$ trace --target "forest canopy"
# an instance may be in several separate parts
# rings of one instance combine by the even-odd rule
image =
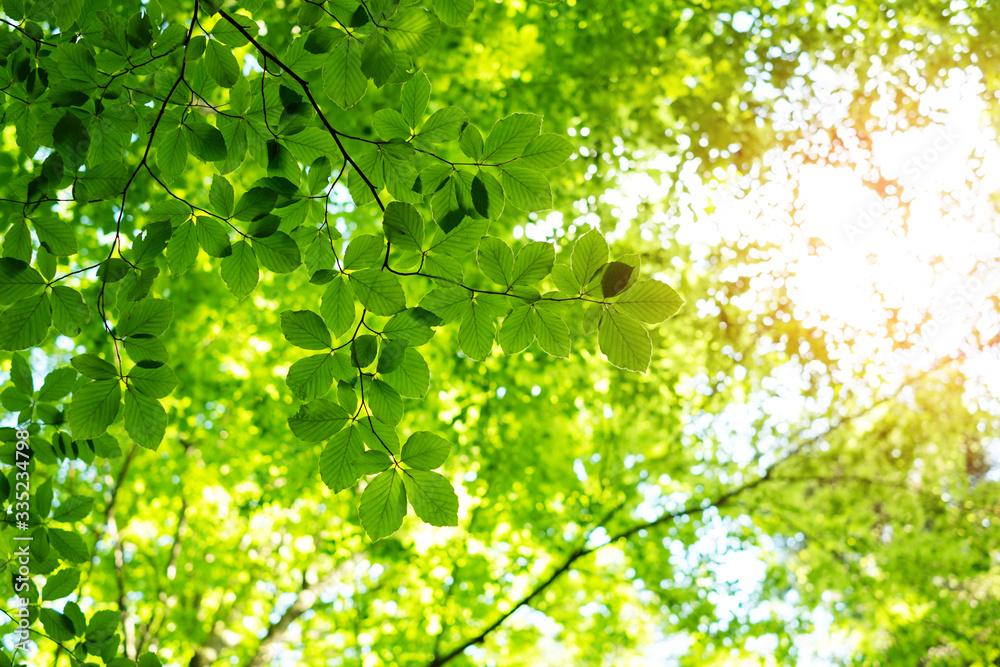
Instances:
[[[0,405],[0,491],[3,558],[0,665],[650,665],[775,664],[1000,665],[1000,279],[997,9],[986,2],[709,2],[424,0],[228,1],[3,0],[0,15]]]

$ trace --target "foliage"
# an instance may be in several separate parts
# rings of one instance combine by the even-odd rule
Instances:
[[[897,395],[854,401],[817,333],[784,316],[780,293],[768,307],[777,325],[765,335],[724,299],[748,288],[724,271],[755,263],[742,251],[707,270],[690,263],[686,247],[650,241],[645,220],[616,230],[602,190],[614,178],[612,140],[631,156],[689,136],[684,159],[707,171],[720,161],[744,170],[774,139],[771,109],[757,106],[743,84],[761,76],[783,86],[795,52],[772,53],[810,14],[792,6],[776,13],[781,24],[744,35],[714,25],[742,7],[549,4],[333,0],[290,4],[99,0],[5,1],[0,48],[4,122],[0,347],[9,353],[9,381],[0,398],[21,429],[3,428],[1,493],[11,511],[2,533],[14,590],[26,598],[38,654],[82,664],[270,664],[283,649],[301,663],[438,664],[487,660],[475,651],[508,624],[516,662],[549,663],[539,620],[515,615],[534,607],[563,626],[567,664],[589,664],[661,639],[617,617],[665,618],[699,644],[690,661],[725,660],[720,648],[770,633],[789,656],[793,633],[776,615],[720,621],[711,596],[721,585],[697,545],[708,531],[752,546],[781,542],[761,594],[779,600],[798,575],[808,580],[796,604],[815,608],[834,589],[860,627],[885,612],[861,591],[873,571],[861,563],[888,528],[913,537],[880,548],[887,595],[917,609],[938,590],[910,577],[930,565],[906,556],[953,532],[962,538],[930,559],[933,567],[956,571],[946,603],[936,600],[940,638],[861,644],[860,653],[908,663],[940,646],[980,660],[999,597],[991,592],[975,618],[956,606],[996,577],[989,483],[972,484],[955,449],[925,451],[931,442],[964,441],[973,459],[997,426],[986,413],[955,398],[948,369],[937,369],[915,400],[931,419],[899,417]],[[729,409],[767,393],[770,379],[792,365],[806,377],[811,396],[833,394],[781,419],[761,418],[743,462],[720,433]],[[23,522],[32,537],[30,583],[22,593],[14,564]],[[686,307],[672,286],[725,304],[717,317]],[[822,54],[842,33],[809,28],[800,52]],[[551,208],[575,222],[550,234],[524,235]],[[895,494],[926,461],[936,461],[916,495]],[[944,20],[937,31],[958,46],[969,37]],[[890,623],[900,638],[916,632],[901,612]],[[789,508],[820,516],[804,531]],[[846,515],[829,509],[861,502],[872,511]],[[858,50],[858,59],[881,50],[874,42]],[[759,72],[744,58],[759,51]]]

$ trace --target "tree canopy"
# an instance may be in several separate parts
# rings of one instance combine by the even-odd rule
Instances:
[[[988,190],[997,114],[981,120],[985,143],[966,156],[970,174],[941,209],[986,208],[975,261],[963,264],[935,246],[937,261],[964,276],[961,294],[978,318],[950,349],[929,340],[942,313],[876,287],[871,331],[808,307],[795,280],[804,265],[788,256],[822,257],[824,244],[799,217],[808,168],[849,169],[887,206],[903,210],[900,239],[924,191],[877,157],[882,137],[941,123],[927,99],[964,76],[977,103],[996,111],[996,10],[987,3],[810,3],[423,0],[228,1],[3,0],[0,28],[0,346],[3,356],[0,500],[4,502],[3,665],[582,665],[767,663],[1000,665],[1000,516],[997,378],[1000,322],[996,292],[996,198]],[[753,211],[753,225],[726,227],[724,205]],[[783,181],[790,195],[767,199]]]

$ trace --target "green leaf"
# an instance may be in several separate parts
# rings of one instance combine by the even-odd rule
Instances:
[[[209,200],[215,212],[224,217],[228,217],[232,214],[234,205],[234,191],[233,187],[225,177],[220,175],[213,176],[209,196]]]
[[[540,116],[528,113],[514,113],[496,122],[493,126],[485,141],[483,161],[490,163],[499,164],[520,157],[531,140],[540,134],[542,120]]]
[[[92,439],[102,435],[118,416],[121,404],[121,391],[118,378],[94,380],[74,391],[68,413],[68,424],[75,440]]]
[[[23,350],[41,344],[46,338],[52,320],[50,303],[47,293],[41,294],[17,301],[0,315],[0,349],[7,350]]]
[[[363,45],[361,53],[361,72],[375,83],[376,87],[382,87],[389,79],[396,67],[396,59],[391,45],[386,34],[386,30],[376,28],[374,32],[365,39]]]
[[[377,373],[382,374],[391,372],[397,368],[402,363],[403,357],[407,344],[398,340],[391,340],[383,346],[378,360]]]
[[[552,280],[556,285],[556,289],[563,293],[572,296],[577,296],[580,292],[580,283],[572,269],[564,264],[556,264],[552,269]]]
[[[74,568],[65,568],[48,577],[42,592],[42,598],[49,601],[57,600],[66,597],[74,592],[79,584],[81,574],[80,571]]]
[[[411,135],[410,127],[399,112],[393,109],[380,109],[373,114],[372,119],[374,128],[380,137],[385,140],[398,139],[407,140]]]
[[[301,265],[301,255],[297,244],[285,233],[279,231],[262,238],[256,238],[252,241],[257,258],[263,266],[277,273],[288,273],[293,271]]]
[[[14,384],[14,386],[29,396],[34,393],[34,388],[31,368],[24,356],[17,353],[11,354],[11,380]]]
[[[165,175],[172,180],[181,174],[185,168],[188,155],[188,148],[187,131],[181,126],[169,132],[165,133],[159,143],[156,153],[156,164]]]
[[[505,209],[505,194],[502,186],[493,175],[486,172],[480,172],[473,179],[471,186],[471,194],[474,210],[482,217],[492,220],[498,219]]]
[[[484,149],[484,141],[480,130],[474,125],[469,123],[462,129],[459,139],[459,146],[463,153],[468,157],[478,162],[483,161]]]
[[[472,359],[481,361],[490,355],[494,339],[496,335],[496,325],[493,319],[488,313],[487,309],[473,301],[467,304],[464,311],[459,331],[459,344],[464,354]]]
[[[83,496],[74,495],[64,499],[53,513],[52,520],[67,523],[73,523],[81,520],[90,515],[95,503],[94,498]]]
[[[78,248],[74,232],[68,224],[54,217],[39,216],[31,218],[31,222],[41,243],[45,245],[52,254],[58,256],[69,256],[75,254]]]
[[[509,164],[502,169],[501,182],[504,192],[511,203],[520,210],[527,212],[531,212],[550,209],[552,205],[552,193],[547,179],[538,172],[527,168]]]
[[[167,263],[171,273],[175,276],[183,275],[196,261],[199,247],[195,225],[189,221],[185,221],[173,230],[170,241],[166,251]]]
[[[328,327],[338,336],[343,335],[353,326],[355,319],[355,304],[353,291],[344,275],[338,273],[327,286],[321,301],[320,312]]]
[[[586,286],[598,270],[606,264],[609,256],[608,245],[602,234],[597,229],[593,229],[581,237],[575,245],[572,256],[572,269],[578,283],[582,286]]]
[[[356,336],[351,345],[351,358],[353,366],[360,369],[365,368],[373,363],[378,353],[378,337],[370,335]]]
[[[59,120],[53,128],[53,146],[56,151],[63,159],[70,174],[75,173],[80,167],[86,163],[87,154],[90,148],[91,138],[89,133],[83,123],[73,112],[69,111]]]
[[[643,372],[647,370],[652,354],[652,344],[648,333],[635,319],[619,311],[614,307],[609,307],[599,326],[599,342],[601,350],[613,365],[630,371]]]
[[[372,267],[382,260],[385,244],[383,237],[376,235],[361,235],[354,238],[349,244],[344,254],[343,267],[346,271]]]
[[[401,87],[401,115],[410,129],[416,129],[423,118],[430,95],[431,87],[429,80],[423,72],[418,72]]]
[[[423,243],[425,223],[421,215],[412,204],[394,201],[389,203],[383,216],[383,228],[389,242],[401,249],[421,252]]]
[[[299,311],[285,311],[281,313],[280,319],[282,333],[289,342],[299,348],[310,350],[319,350],[331,348],[332,342],[330,333],[321,317],[313,311],[303,310]]]
[[[474,0],[434,0],[434,8],[437,15],[441,21],[450,26],[459,27],[465,24],[474,7]]]
[[[353,459],[352,463],[357,471],[362,475],[369,475],[379,473],[386,470],[392,466],[392,461],[389,456],[385,452],[374,450],[369,450],[361,453]]]
[[[192,121],[183,126],[187,130],[188,146],[192,154],[204,161],[214,161],[225,160],[228,154],[225,139],[221,132],[215,127],[203,121]]]
[[[328,439],[343,428],[350,417],[340,406],[328,400],[320,398],[304,405],[287,421],[294,435],[302,440],[309,442],[316,442]]]
[[[40,402],[54,402],[60,400],[69,394],[78,377],[77,373],[73,368],[63,367],[54,370],[47,375],[40,390],[36,398]]]
[[[0,304],[6,305],[36,294],[44,288],[45,281],[39,273],[25,262],[17,259],[4,257],[0,261]]]
[[[78,563],[82,563],[86,562],[91,558],[86,544],[81,536],[73,532],[56,528],[49,528],[48,532],[50,544],[62,557],[71,562]]]
[[[163,333],[173,318],[173,302],[157,299],[146,299],[127,309],[115,330],[122,337],[138,334],[159,335]]]
[[[205,56],[205,61],[208,73],[217,84],[224,88],[231,88],[240,79],[240,66],[231,49],[225,46],[216,40],[210,40],[207,45]]]
[[[282,141],[299,161],[305,163],[310,163],[322,157],[339,156],[339,150],[335,141],[328,131],[319,128],[309,127],[293,136],[283,137]]]
[[[421,470],[429,470],[440,467],[448,457],[452,446],[450,442],[434,433],[426,431],[420,431],[412,434],[403,446],[400,460],[411,468]]]
[[[62,33],[66,33],[70,32],[73,25],[78,19],[83,9],[84,4],[83,0],[53,0],[51,9],[56,24]]]
[[[446,324],[460,318],[464,313],[467,306],[471,302],[470,293],[459,287],[437,288],[428,293],[421,301],[421,305],[441,318],[442,322]]]
[[[138,362],[166,363],[168,356],[164,343],[159,338],[149,335],[141,334],[131,336],[125,339],[124,346],[126,351],[133,361]]]
[[[408,309],[394,315],[382,328],[382,333],[391,340],[399,340],[414,346],[423,345],[433,337],[434,333],[432,328],[443,324],[442,319],[430,311],[423,308],[418,307]]]
[[[333,381],[336,362],[333,353],[326,353],[309,356],[299,360],[292,364],[286,377],[286,383],[299,400],[308,401],[325,395],[329,390]]]
[[[320,474],[323,481],[333,492],[337,493],[354,486],[361,475],[351,462],[365,450],[359,429],[355,425],[351,425],[336,434],[327,444],[320,457]]]
[[[134,442],[147,449],[156,450],[164,437],[167,423],[167,415],[161,403],[152,397],[131,389],[125,393],[124,424],[126,431]]]
[[[139,656],[135,667],[162,667],[162,664],[156,655],[150,652],[147,652]],[[108,667],[125,667],[112,664],[113,663],[108,663]]]
[[[429,250],[457,257],[461,257],[477,249],[481,240],[488,230],[489,222],[482,220],[466,219],[449,232],[438,239],[433,244]]]
[[[400,528],[407,511],[407,503],[402,476],[395,470],[389,470],[380,474],[366,486],[361,498],[359,515],[362,526],[371,540],[376,541],[390,535]]]
[[[118,370],[111,364],[95,354],[84,354],[76,356],[71,359],[72,366],[81,374],[92,379],[99,380],[104,380],[118,377]]]
[[[70,640],[74,637],[73,625],[69,618],[51,608],[41,608],[39,611],[39,619],[48,637],[52,640],[58,642]],[[36,544],[32,544],[33,549]]]
[[[3,256],[18,259],[26,263],[30,262],[32,253],[32,241],[30,231],[25,220],[21,220],[16,222],[4,233],[3,250]]]
[[[350,274],[350,281],[356,295],[364,307],[374,314],[386,316],[394,314],[406,308],[405,295],[397,277],[390,273],[373,268],[359,271]]]
[[[559,357],[569,357],[571,342],[569,329],[565,322],[558,315],[543,308],[535,308],[534,326],[535,334],[540,347],[548,354]]]
[[[395,47],[413,56],[423,55],[434,45],[440,33],[440,27],[436,17],[427,10],[422,8],[407,7],[401,10],[390,19],[386,26]]]
[[[153,398],[162,398],[168,396],[176,386],[178,382],[176,377],[170,367],[162,364],[157,364],[150,362],[143,362],[131,369],[127,377],[129,385],[137,391]]]
[[[221,224],[212,218],[204,217],[198,217],[195,221],[196,234],[199,243],[208,255],[218,258],[224,258],[232,255],[232,248],[227,231]]]
[[[232,246],[232,254],[222,259],[221,268],[221,275],[229,290],[238,298],[242,300],[253,291],[258,281],[259,275],[257,260],[253,250],[246,241],[240,241]]]
[[[225,17],[217,21],[211,32],[213,37],[224,44],[231,47],[242,47],[249,43],[246,37],[234,26]],[[257,23],[246,16],[236,13],[232,13],[227,15],[253,37],[257,36],[259,31]]]
[[[520,352],[527,348],[535,338],[534,317],[530,308],[526,306],[521,306],[513,310],[504,320],[499,331],[498,340],[504,353],[508,355]]]
[[[425,522],[434,526],[458,526],[458,498],[449,481],[440,474],[422,470],[407,470],[402,473],[406,491],[406,496],[416,515]]]
[[[683,299],[669,286],[656,280],[645,280],[639,282],[620,295],[616,303],[616,308],[643,322],[653,324],[658,323],[674,315],[679,309],[683,303]]]
[[[375,418],[369,417],[363,417],[357,422],[363,439],[370,449],[385,450],[398,457],[400,448],[399,441],[394,426],[386,424]]]
[[[404,351],[402,363],[393,370],[382,375],[383,379],[391,385],[402,396],[410,398],[422,398],[426,396],[430,385],[430,372],[427,363],[421,354],[416,349],[408,348]]]
[[[457,139],[463,126],[468,120],[468,114],[462,109],[455,107],[444,107],[430,116],[416,135],[422,141],[433,143],[443,143]]]
[[[505,286],[511,285],[514,265],[514,255],[510,248],[503,240],[490,236],[481,239],[478,255],[479,266],[484,274],[496,283]]]
[[[363,377],[364,398],[374,417],[387,424],[397,425],[402,417],[403,413],[402,399],[397,391],[389,384],[381,380]]]
[[[560,135],[547,133],[539,135],[530,140],[521,155],[519,163],[525,166],[535,169],[551,169],[559,166],[565,162],[573,152],[574,148],[572,144]]]
[[[615,296],[622,292],[629,285],[634,269],[631,265],[618,261],[614,261],[609,263],[602,277],[601,289],[604,298],[610,298]]]
[[[323,68],[323,81],[324,89],[329,97],[339,106],[343,109],[353,107],[364,95],[367,89],[367,81],[361,67],[361,46],[356,39],[351,37],[342,39],[335,49],[331,52]]]
[[[530,285],[536,283],[549,275],[554,265],[555,259],[555,250],[553,244],[542,242],[533,242],[526,245],[519,250],[513,269],[511,285]]]

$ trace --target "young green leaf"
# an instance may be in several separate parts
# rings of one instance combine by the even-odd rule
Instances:
[[[0,315],[0,349],[7,350],[23,350],[41,344],[45,339],[52,321],[52,312],[48,295],[44,293],[17,301]]]
[[[402,448],[400,460],[411,468],[422,470],[429,470],[440,467],[444,463],[451,451],[451,442],[431,432],[425,431],[420,431],[412,434]]]
[[[288,341],[297,347],[309,350],[319,350],[332,348],[332,341],[330,333],[321,317],[312,311],[303,310],[301,311],[285,311],[280,315],[281,328],[283,335]]]
[[[205,63],[209,74],[220,87],[230,88],[240,79],[240,67],[231,49],[226,47],[219,40],[211,40],[207,44],[205,56]]]
[[[644,280],[637,283],[632,287],[620,295],[616,302],[616,307],[640,321],[652,324],[659,323],[675,314],[683,304],[683,300],[670,286],[655,280]]]
[[[395,470],[389,470],[381,473],[367,485],[361,497],[359,514],[362,526],[370,538],[374,541],[384,538],[399,529],[406,514],[407,508],[406,493],[403,486],[403,477]]]
[[[536,114],[524,113],[515,113],[497,121],[493,126],[485,141],[483,161],[495,164],[506,162],[520,157],[531,140],[540,134],[542,118]]]
[[[320,474],[323,481],[333,492],[338,493],[346,489],[353,487],[360,477],[360,473],[354,466],[352,462],[365,450],[359,429],[355,425],[351,425],[335,434],[326,445],[320,457]]]
[[[119,380],[116,378],[95,380],[74,391],[68,413],[68,422],[74,438],[79,440],[95,438],[103,434],[118,415],[121,404],[121,392]]]
[[[289,426],[296,437],[308,442],[316,442],[327,439],[342,429],[350,417],[340,406],[328,400],[322,398],[302,405],[296,413],[288,419]]]
[[[520,352],[527,348],[535,338],[534,319],[531,309],[527,306],[521,306],[513,310],[504,320],[499,331],[498,340],[504,353],[508,355]]]
[[[496,325],[494,319],[488,313],[487,309],[474,302],[468,302],[465,307],[459,331],[459,342],[462,352],[467,356],[472,359],[481,361],[490,355],[496,334]]]
[[[383,219],[383,227],[387,240],[399,249],[421,252],[424,238],[424,220],[412,204],[394,201],[388,204]]]
[[[308,401],[325,395],[329,390],[333,382],[336,363],[334,353],[327,353],[309,356],[297,361],[290,367],[286,377],[286,383],[299,400]]]
[[[159,401],[130,387],[125,396],[124,423],[126,431],[134,442],[147,449],[156,450],[164,437],[167,423],[167,415]]]
[[[233,245],[231,254],[223,258],[221,264],[221,275],[228,288],[237,298],[242,300],[254,290],[259,278],[257,259],[249,243],[245,241],[240,241]]]
[[[613,365],[630,371],[643,372],[647,370],[652,354],[652,344],[648,333],[635,319],[621,312],[615,307],[608,307],[599,328],[599,342],[601,350]]]
[[[437,473],[421,470],[408,470],[401,473],[405,486],[406,496],[416,515],[425,522],[434,526],[457,526],[459,504],[457,495],[448,480]]]
[[[513,282],[514,256],[509,246],[501,239],[487,235],[480,243],[478,254],[478,261],[480,268],[484,274],[496,283],[506,287]]]
[[[338,336],[343,335],[353,326],[355,319],[355,301],[354,293],[345,276],[337,273],[328,285],[322,297],[320,312],[328,327]]]
[[[355,293],[363,306],[374,314],[386,316],[394,314],[406,308],[405,295],[397,277],[389,272],[371,268],[352,273],[349,277]]]

